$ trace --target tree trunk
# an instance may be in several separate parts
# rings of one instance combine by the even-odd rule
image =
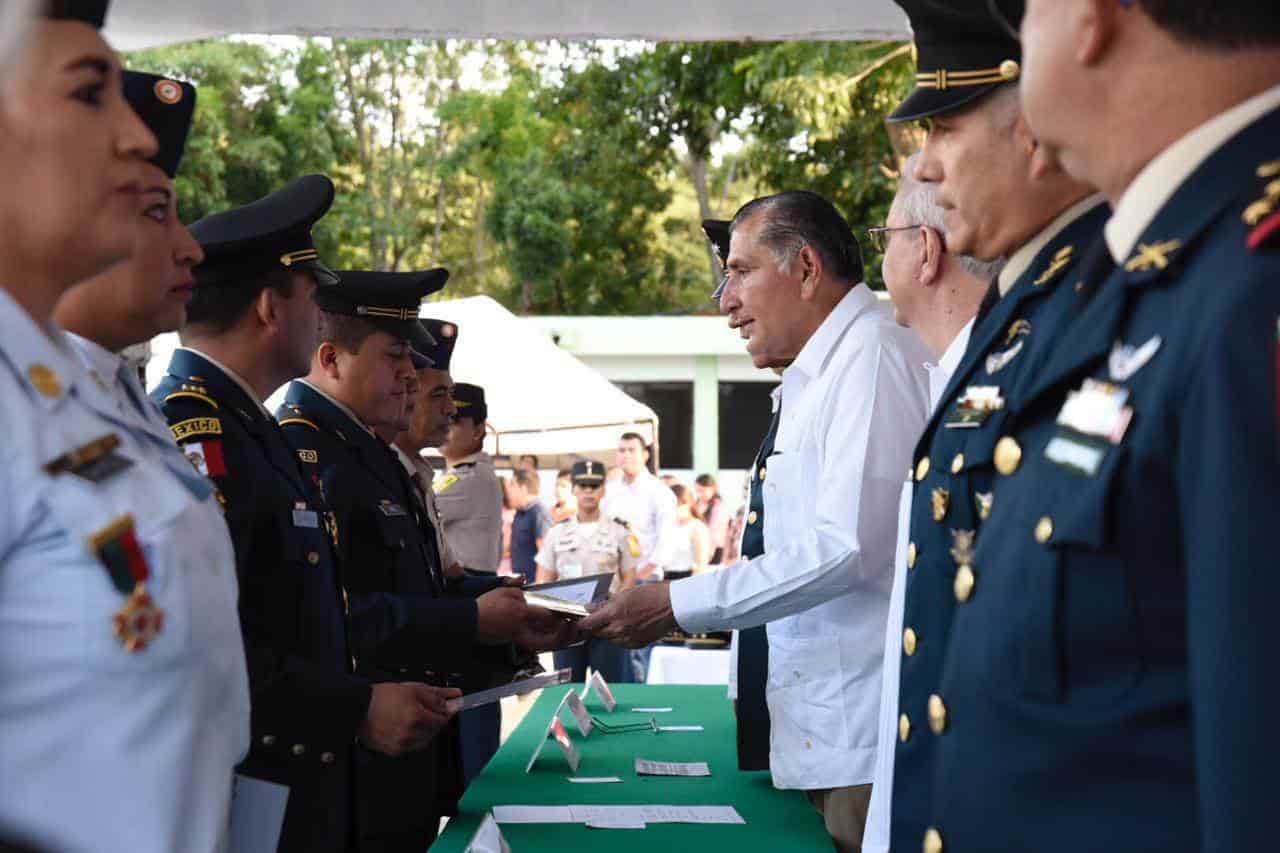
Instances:
[[[689,152],[684,159],[685,168],[694,187],[697,198],[700,216],[700,220],[713,218],[707,178],[709,166],[708,158],[704,155],[695,154],[693,146],[688,146]],[[706,248],[712,288],[718,284],[722,274],[722,266],[719,258],[709,241]]]

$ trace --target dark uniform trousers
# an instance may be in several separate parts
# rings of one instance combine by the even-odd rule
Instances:
[[[234,544],[239,585],[239,609],[247,659],[252,701],[252,747],[239,772],[288,786],[290,791],[279,851],[347,851],[354,841],[352,782],[355,735],[366,714],[371,695],[370,680],[353,675],[339,569],[323,519],[325,510],[309,479],[304,477],[277,424],[223,371],[195,352],[179,349],[153,395],[188,457],[205,469],[217,487]]]
[[[982,583],[983,569],[973,561],[974,548],[993,505],[995,450],[1007,410],[1024,392],[1066,320],[1068,304],[1076,298],[1074,288],[1085,254],[1100,234],[1110,208],[1101,203],[1063,227],[1038,254],[1002,299],[984,301],[988,308],[975,323],[968,347],[918,442],[911,474],[914,484],[910,520],[899,693],[899,724],[892,797],[893,849],[919,849],[926,829],[938,737],[931,727],[931,695],[936,695],[953,615]],[[984,404],[981,389],[991,389]]]
[[[768,649],[767,626],[762,625],[740,631],[738,636],[737,661],[737,698],[735,706],[738,758],[739,769],[745,771],[769,770],[770,734],[770,720],[766,696],[768,669]],[[749,560],[764,553],[763,528],[763,480],[760,473],[773,452],[781,411],[780,407],[774,414],[754,464],[749,473],[751,477],[747,515],[742,537],[741,555]]]
[[[1280,599],[1274,537],[1280,528],[1280,460],[1277,406],[1280,309],[1280,219],[1272,211],[1280,196],[1280,112],[1271,112],[1210,156],[1174,193],[1112,273],[1087,280],[1045,362],[1010,404],[1000,426],[994,508],[976,550],[977,581],[968,602],[958,607],[934,692],[942,734],[925,733],[935,742],[928,796],[921,811],[930,846],[948,851],[1241,851],[1274,847],[1274,713],[1280,702],[1268,608]],[[918,849],[922,836],[895,835],[894,849]]]
[[[492,587],[492,582],[478,588],[474,581],[448,585],[444,579],[433,526],[404,469],[391,448],[308,384],[294,381],[278,414],[285,436],[307,470],[322,483],[336,516],[337,535],[350,599],[352,644],[362,673],[375,680],[414,681],[468,688],[466,668],[472,659],[477,623],[475,593]],[[361,851],[423,850],[434,839],[441,815],[450,813],[463,788],[455,722],[438,734],[427,749],[397,759],[360,750],[357,771]]]

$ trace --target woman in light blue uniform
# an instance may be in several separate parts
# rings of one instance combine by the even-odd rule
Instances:
[[[137,251],[147,236],[138,228],[150,202],[144,190],[169,181],[153,161],[163,150],[123,97],[119,63],[97,32],[106,3],[55,2],[28,36],[27,51],[0,88],[0,280],[0,495],[0,808],[0,824],[49,848],[68,851],[206,851],[226,848],[233,767],[247,748],[249,710],[233,555],[213,488],[182,457],[148,409],[139,385],[114,355],[110,318],[131,296],[124,288],[112,289],[96,326],[76,342],[51,317],[54,306],[76,282],[91,278]],[[188,91],[172,81],[152,89],[155,97],[178,104]],[[112,270],[124,275],[137,258]]]

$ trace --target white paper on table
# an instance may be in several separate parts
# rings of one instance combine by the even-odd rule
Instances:
[[[512,853],[511,849],[502,835],[499,827],[492,813],[487,813],[476,832],[465,849],[463,853]]]
[[[583,688],[581,696],[585,700],[590,692],[594,691],[604,706],[607,712],[613,712],[616,707],[616,700],[609,686],[600,672],[594,671]]]
[[[589,828],[600,829],[646,829],[646,824],[642,821],[637,821],[630,817],[620,817],[602,816],[586,821],[585,825]]]
[[[636,713],[668,713],[673,711],[673,707],[634,707],[629,710]]]
[[[565,703],[579,731],[584,738],[589,736],[593,727],[591,716],[577,693],[570,691],[565,695]]]
[[[687,777],[710,776],[711,773],[707,762],[690,762],[684,763],[647,760],[637,757],[635,761],[635,772],[640,775],[683,776]]]
[[[229,850],[233,853],[276,853],[285,815],[290,789],[286,786],[236,773],[232,781],[232,797],[230,813]]]
[[[567,781],[571,783],[588,784],[617,783],[622,783],[621,777],[567,777]]]
[[[667,726],[659,726],[657,730],[668,732],[699,732],[704,731],[703,725],[669,725]]]
[[[640,823],[746,824],[733,806],[622,805],[588,805],[542,806],[511,805],[493,807],[494,818],[500,823],[573,823],[584,824],[591,821],[611,821]]]

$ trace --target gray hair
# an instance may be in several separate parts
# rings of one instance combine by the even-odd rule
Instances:
[[[916,152],[903,165],[897,194],[890,209],[896,211],[901,221],[913,226],[927,226],[946,238],[945,213],[937,201],[937,190],[933,184],[914,179],[914,169],[919,156]],[[985,261],[967,255],[953,254],[952,256],[967,273],[983,281],[990,281],[996,277],[1005,264],[1004,258]]]

